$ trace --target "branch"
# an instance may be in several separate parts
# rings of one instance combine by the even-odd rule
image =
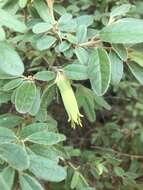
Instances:
[[[137,159],[143,159],[143,155],[134,155],[126,153],[124,153],[117,151],[113,149],[102,147],[98,146],[94,145],[96,146],[91,146],[91,148],[97,149],[103,151],[111,152],[117,154],[121,156],[132,158]]]

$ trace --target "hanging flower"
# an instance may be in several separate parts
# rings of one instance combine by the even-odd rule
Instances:
[[[60,93],[62,97],[63,102],[69,118],[68,121],[71,122],[71,125],[74,129],[76,125],[80,125],[82,128],[81,119],[82,115],[80,114],[77,102],[72,88],[70,82],[64,75],[62,72],[58,72],[57,76],[56,83],[60,91]]]

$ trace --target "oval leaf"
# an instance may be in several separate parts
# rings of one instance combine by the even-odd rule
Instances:
[[[132,43],[139,43],[143,42],[143,21],[139,19],[125,18],[120,20],[119,20],[115,22],[110,25],[107,26],[101,30],[100,35],[101,39],[106,42],[115,43],[129,44]]]
[[[88,79],[87,66],[86,66],[82,64],[70,64],[72,65],[68,65],[64,67],[64,72],[66,76],[70,79],[75,80],[84,80]]]
[[[1,159],[8,163],[14,168],[18,170],[24,170],[28,168],[29,166],[29,160],[28,156],[26,152],[23,148],[22,146],[15,144],[9,143],[5,143],[0,145],[0,155]]]
[[[34,103],[36,95],[36,87],[34,83],[30,81],[25,81],[24,83],[17,88],[15,98],[15,102],[16,110],[20,113],[28,113],[31,109]]]
[[[47,145],[51,145],[58,144],[60,142],[65,140],[67,138],[63,135],[58,133],[50,132],[42,131],[44,132],[38,132],[31,135],[26,138],[25,141],[34,142],[32,143]]]
[[[26,25],[22,22],[18,20],[15,16],[6,11],[2,9],[0,9],[0,16],[1,14],[0,24],[3,26],[5,26],[17,32],[19,32],[24,33],[27,29]]]
[[[39,39],[38,38],[37,44],[37,48],[42,51],[43,50],[49,49],[56,41],[57,39],[55,37],[51,36],[45,36],[47,37],[43,37]]]
[[[66,177],[66,170],[62,167],[56,164],[56,162],[42,157],[41,156],[31,155],[30,158],[30,166],[29,170],[37,177],[42,179],[45,180],[52,182],[58,182],[63,181]]]
[[[118,85],[121,79],[122,79],[123,73],[123,63],[122,61],[113,50],[112,52],[111,50],[110,54],[111,68],[111,83],[114,85]]]
[[[24,70],[24,66],[19,56],[15,50],[6,43],[0,43],[0,70],[2,70],[4,74],[15,76],[19,76],[23,74]]]
[[[0,174],[0,188],[3,190],[11,190],[14,182],[15,173],[14,169],[13,169],[9,167],[5,168]]]
[[[92,88],[97,95],[103,95],[107,90],[108,89],[111,77],[111,65],[110,60],[107,53],[104,49],[100,48],[92,52],[89,59],[89,66],[88,71],[91,84]]]
[[[132,62],[131,62],[127,64],[132,73],[135,77],[140,83],[141,84],[143,85],[143,68],[136,63]]]
[[[43,81],[49,81],[53,80],[56,76],[55,72],[49,71],[41,71],[39,72],[34,75],[35,79]]]
[[[17,138],[12,130],[8,129],[9,128],[0,127],[0,143],[5,143],[15,141],[17,140]]]
[[[44,189],[36,179],[27,174],[23,174],[25,175],[22,175],[19,177],[20,181],[20,185],[22,190],[44,190]]]

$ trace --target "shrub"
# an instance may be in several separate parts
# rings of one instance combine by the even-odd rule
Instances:
[[[142,100],[143,70],[143,59],[142,48],[143,38],[142,1],[128,2],[129,1],[99,0],[60,1],[48,0],[1,0],[0,6],[0,109],[0,190],[42,190],[46,189],[57,190],[68,190],[72,189],[81,190],[103,190],[107,189],[134,190],[143,188],[142,180],[143,172],[142,162],[143,156],[142,146],[143,142],[142,118],[143,112]]]

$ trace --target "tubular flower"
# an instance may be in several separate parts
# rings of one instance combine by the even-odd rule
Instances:
[[[59,72],[57,75],[56,83],[60,91],[61,96],[66,110],[69,118],[68,121],[71,122],[71,125],[74,129],[76,125],[80,125],[82,128],[82,125],[80,117],[82,117],[82,115],[80,114],[76,99],[72,88],[69,80],[65,77],[63,73]]]

